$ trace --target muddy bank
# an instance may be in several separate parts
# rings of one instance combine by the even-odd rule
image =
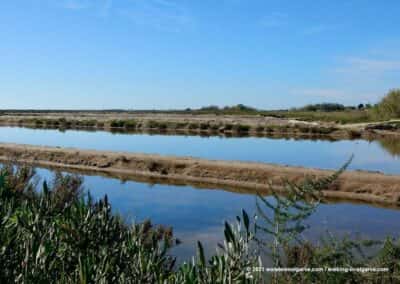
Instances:
[[[333,171],[295,167],[291,167],[268,164],[227,161],[216,161],[185,157],[177,157],[117,152],[93,151],[68,148],[59,148],[9,144],[0,144],[0,161],[10,161],[29,163],[38,166],[104,173],[118,177],[137,177],[149,179],[171,181],[184,184],[193,183],[215,187],[248,189],[248,192],[268,192],[270,181],[278,188],[282,185],[285,178],[297,183],[307,176],[320,177],[330,175]],[[378,173],[356,171],[344,172],[333,186],[325,190],[324,195],[330,198],[334,198],[391,205],[400,205],[400,176],[385,175]]]
[[[204,183],[198,181],[167,178],[149,176],[112,172],[70,168],[58,165],[56,166],[44,166],[40,166],[51,171],[62,171],[74,174],[88,176],[99,176],[107,178],[120,180],[121,182],[125,182],[129,181],[154,185],[156,184],[171,185],[184,188],[190,186],[200,190],[222,190],[238,194],[253,194],[258,193],[265,196],[272,194],[272,191],[266,187],[261,187],[256,190],[250,187],[228,186],[227,185]],[[325,192],[324,199],[324,203],[331,204],[343,203],[360,204],[358,205],[368,204],[378,208],[393,209],[397,210],[400,209],[400,204],[396,203],[382,201],[378,199],[375,201],[370,198],[351,198],[347,198],[347,195],[337,196],[337,194],[332,194],[328,192]],[[36,165],[33,162],[32,165]],[[278,188],[279,191],[282,188]],[[283,195],[285,193],[281,191]]]
[[[175,132],[184,132],[190,135],[202,135],[259,136],[284,135],[295,137],[301,136],[314,138],[323,137],[336,140],[341,139],[354,139],[358,138],[373,139],[389,136],[400,137],[400,130],[395,127],[381,127],[374,124],[364,124],[342,125],[334,123],[318,122],[307,122],[288,119],[256,115],[251,116],[239,115],[213,115],[165,114],[137,113],[133,114],[125,113],[100,114],[96,113],[78,113],[73,114],[69,113],[31,114],[27,113],[21,114],[4,114],[0,116],[0,126],[18,126],[40,128],[101,130],[112,131],[156,131],[160,133]]]

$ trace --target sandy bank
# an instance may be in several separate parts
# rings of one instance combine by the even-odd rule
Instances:
[[[68,169],[105,173],[117,177],[135,177],[186,183],[195,183],[217,187],[230,187],[246,189],[250,192],[268,192],[270,181],[277,187],[283,184],[283,179],[288,179],[292,181],[301,181],[307,176],[320,177],[330,175],[333,171],[297,167],[281,166],[270,164],[240,162],[234,161],[220,161],[208,160],[186,157],[179,157],[129,153],[85,150],[69,148],[58,148],[11,144],[0,144],[0,161],[9,161],[22,162],[44,167]],[[355,171],[348,171],[343,174],[332,187],[325,190],[324,194],[330,198],[334,198],[391,205],[398,205],[400,198],[400,176],[394,176],[378,173]]]

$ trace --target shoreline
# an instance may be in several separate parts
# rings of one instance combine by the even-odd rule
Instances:
[[[317,138],[322,137],[333,140],[350,139],[377,139],[387,137],[392,137],[400,140],[400,130],[397,126],[393,128],[381,126],[390,122],[361,123],[357,124],[343,124],[323,122],[309,122],[291,119],[263,116],[225,115],[157,114],[146,113],[128,114],[124,113],[116,114],[80,113],[72,114],[68,113],[32,114],[27,113],[22,115],[4,114],[0,116],[0,126],[12,126],[42,129],[79,130],[97,130],[113,132],[144,132],[171,133],[184,133],[188,135],[221,136],[256,137],[280,136]]]
[[[278,190],[282,190],[283,180],[287,179],[293,182],[299,182],[308,177],[324,177],[332,174],[336,171],[290,166],[282,166],[273,164],[231,161],[208,160],[188,157],[180,157],[133,153],[105,151],[84,150],[75,148],[66,148],[0,143],[0,161],[7,162],[25,163],[46,168],[72,170],[95,173],[99,173],[119,178],[154,180],[159,182],[181,184],[185,185],[191,184],[215,188],[244,190],[248,193],[265,193],[269,192],[271,182]],[[343,199],[352,201],[394,206],[400,206],[400,175],[387,175],[380,173],[361,171],[345,171],[331,187],[323,192],[325,197],[333,199]]]

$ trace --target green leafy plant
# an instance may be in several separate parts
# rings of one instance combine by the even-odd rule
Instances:
[[[268,198],[258,195],[256,204],[257,212],[254,220],[244,210],[234,223],[224,223],[224,241],[218,246],[217,253],[210,258],[206,259],[202,243],[198,242],[196,255],[191,262],[175,266],[175,258],[170,255],[170,248],[179,242],[174,237],[171,227],[155,226],[148,220],[128,226],[118,215],[113,214],[107,196],[97,201],[83,194],[82,177],[56,173],[52,181],[43,183],[40,192],[33,168],[22,166],[7,165],[0,168],[0,283],[39,283],[227,283],[396,283],[400,276],[400,242],[388,237],[384,242],[344,238],[338,239],[331,235],[322,238],[320,244],[313,244],[302,238],[302,234],[308,227],[305,222],[323,200],[322,191],[332,186],[351,160],[331,176],[318,179],[311,177],[300,183],[285,182],[279,191],[271,185],[272,195]],[[262,267],[265,254],[270,256],[274,267],[387,267],[391,273],[352,273],[340,274],[331,272],[319,273],[286,273],[267,275],[253,268]],[[374,252],[368,251],[373,246]]]

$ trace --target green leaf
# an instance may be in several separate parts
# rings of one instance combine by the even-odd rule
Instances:
[[[198,241],[197,244],[197,251],[201,266],[205,266],[205,259],[204,250],[202,245],[200,241]]]
[[[249,232],[249,217],[246,211],[244,210],[242,210],[243,220],[245,228],[247,233]]]
[[[229,223],[227,222],[225,222],[225,231],[224,229],[225,238],[228,243],[230,243],[234,242],[235,239],[234,236],[232,229]]]

